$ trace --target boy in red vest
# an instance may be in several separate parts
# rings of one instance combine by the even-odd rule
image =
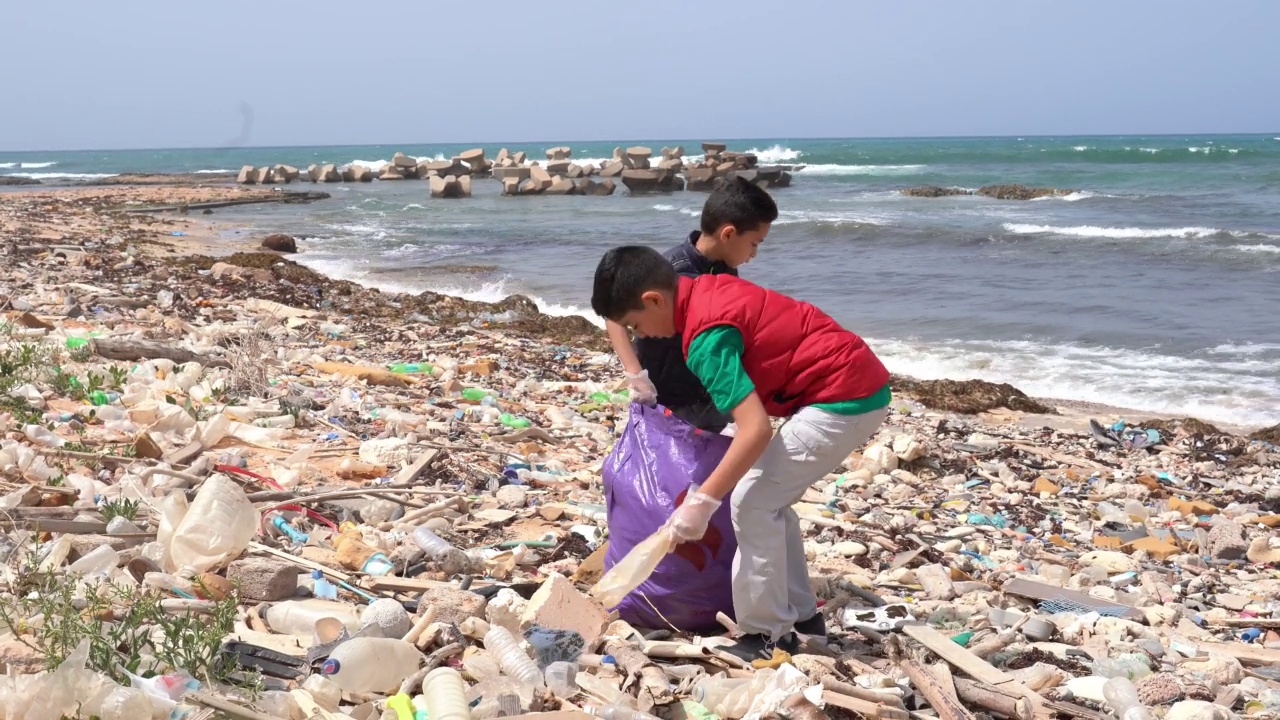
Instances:
[[[745,660],[768,658],[775,646],[794,653],[800,648],[796,633],[825,637],[826,629],[811,588],[798,517],[791,508],[813,484],[867,442],[883,422],[891,399],[888,371],[860,337],[843,328],[818,308],[729,275],[679,276],[663,256],[648,247],[628,246],[608,251],[596,268],[592,310],[643,337],[681,336],[688,368],[700,379],[721,411],[730,413],[738,429],[723,460],[699,488],[692,488],[667,525],[682,542],[701,539],[715,510],[729,497],[739,547],[734,566],[733,591],[736,620],[744,635],[729,650]],[[775,435],[769,418],[787,418]]]

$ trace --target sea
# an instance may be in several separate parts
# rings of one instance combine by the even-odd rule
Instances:
[[[781,212],[757,258],[741,270],[745,278],[815,303],[866,338],[893,371],[923,378],[977,378],[1010,383],[1034,396],[1092,402],[1244,426],[1280,423],[1280,135],[862,139],[765,139],[730,141],[730,149],[757,153],[761,164],[801,165],[790,187],[773,191]],[[682,241],[698,224],[704,194],[680,192],[667,195],[588,197],[502,197],[497,180],[477,181],[472,199],[432,200],[423,181],[325,185],[333,198],[308,205],[263,205],[221,210],[212,217],[240,225],[239,237],[284,231],[300,239],[298,261],[331,276],[395,291],[437,291],[485,301],[524,293],[548,313],[588,315],[592,272],[603,251],[615,245],[639,243],[665,248]],[[235,171],[245,164],[361,163],[377,169],[398,150],[419,158],[447,158],[475,145],[401,145],[0,153],[0,175],[25,175],[52,184],[76,183],[118,173]],[[1001,201],[979,196],[912,198],[899,191],[918,184],[974,188],[1000,182],[1072,189],[1068,195],[1031,201]],[[569,145],[576,160],[598,163],[620,145],[683,146],[691,158],[701,154],[700,140],[484,143],[491,158],[502,146],[541,158],[548,147]]]

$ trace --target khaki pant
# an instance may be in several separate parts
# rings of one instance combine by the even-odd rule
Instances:
[[[888,411],[883,409],[859,415],[845,416],[806,406],[783,424],[775,434],[763,455],[738,484],[731,496],[732,517],[738,542],[732,581],[736,622],[744,633],[764,635],[775,641],[792,630],[795,622],[808,619],[817,613],[816,597],[811,589],[799,518],[791,506],[802,497],[806,490],[866,443],[883,423]]]

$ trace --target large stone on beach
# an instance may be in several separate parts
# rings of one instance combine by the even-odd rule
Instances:
[[[333,183],[342,181],[342,175],[337,169],[336,165],[332,164],[323,164],[319,170],[319,181],[326,183]]]
[[[272,168],[268,167],[257,168],[254,174],[254,182],[257,184],[273,184],[275,180],[274,174]]]
[[[572,165],[571,161],[565,159],[549,161],[545,166],[547,171],[552,174],[563,174],[567,172]]]
[[[603,166],[600,173],[602,177],[619,177],[627,169],[624,163],[620,161],[615,160],[605,163]]]
[[[984,186],[978,190],[977,194],[1001,200],[1029,200],[1041,198],[1068,195],[1077,191],[1066,189],[1030,187],[1018,184]]]
[[[399,168],[415,168],[418,162],[416,158],[407,156],[402,152],[396,152],[393,157],[391,162],[389,165]]]
[[[429,180],[430,193],[432,198],[456,198],[465,197],[462,185],[458,177],[454,176],[431,176]]]
[[[527,156],[524,151],[518,151],[511,156],[512,161],[517,165],[522,165],[526,162]]]
[[[367,166],[353,164],[344,169],[343,174],[344,180],[348,182],[371,182],[373,178],[373,173]]]
[[[705,155],[717,155],[726,151],[728,144],[716,142],[703,142],[701,146]]]
[[[566,146],[561,146],[548,149],[546,152],[546,156],[549,161],[564,160],[571,157],[572,149]]]
[[[461,161],[467,164],[473,174],[490,172],[491,164],[486,160],[484,150],[480,148],[476,148],[465,151],[458,156]]]
[[[503,195],[513,196],[519,194],[520,186],[522,179],[514,176],[502,178]]]
[[[649,161],[652,155],[652,151],[650,148],[641,146],[634,146],[627,149],[625,155],[626,163],[630,168],[637,169],[647,169],[651,166]]]
[[[316,164],[312,164],[307,167],[306,171],[309,182],[315,183],[319,181],[320,175],[320,166]]]
[[[716,171],[712,168],[691,168],[686,173],[686,189],[690,191],[710,192],[714,187],[716,179]]]
[[[551,185],[546,188],[544,193],[550,195],[568,195],[574,193],[575,187],[573,181],[558,175],[553,177]]]
[[[967,414],[975,414],[1002,407],[1017,411],[1038,414],[1057,414],[1055,409],[1037,402],[1018,389],[1006,383],[999,384],[981,380],[919,380],[903,376],[893,375],[890,382],[895,391],[909,393],[927,408]]]
[[[1249,547],[1249,543],[1245,536],[1245,528],[1240,524],[1230,520],[1218,519],[1209,531],[1207,543],[1209,555],[1215,560],[1230,561],[1245,559]]]
[[[295,238],[285,234],[273,234],[266,237],[263,241],[261,246],[266,249],[284,253],[297,253],[297,248]]]
[[[499,167],[494,169],[493,176],[503,181],[509,178],[515,178],[517,181],[526,179],[530,177],[531,168],[527,167]]]
[[[963,188],[951,187],[947,188],[936,186],[918,186],[920,187],[907,188],[900,191],[902,195],[913,197],[931,198],[961,195],[972,195],[973,191]]]
[[[227,572],[227,579],[233,584],[239,587],[242,595],[246,599],[265,602],[273,602],[285,600],[294,596],[298,587],[298,570],[296,566],[275,559],[256,557],[248,557],[231,562]]]
[[[240,184],[256,184],[256,174],[254,166],[250,165],[245,165],[240,169],[236,182]]]
[[[622,181],[631,194],[642,194],[656,192],[670,192],[679,188],[679,177],[672,173],[650,169],[629,169],[622,172]]]
[[[391,163],[387,163],[382,169],[379,175],[379,180],[403,180],[405,176],[402,173],[399,167]]]
[[[300,176],[300,172],[296,167],[280,164],[273,167],[273,172],[277,181],[286,184],[296,181]]]
[[[535,165],[530,168],[530,179],[537,188],[537,192],[542,192],[552,186],[553,178],[545,168]]]

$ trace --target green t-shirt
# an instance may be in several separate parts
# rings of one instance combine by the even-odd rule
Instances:
[[[701,380],[719,411],[727,413],[737,407],[756,387],[747,374],[741,360],[744,350],[744,342],[741,334],[735,327],[722,325],[709,328],[698,334],[691,342],[687,360],[688,367]],[[891,401],[891,393],[888,383],[883,388],[868,397],[831,403],[815,404],[814,407],[839,415],[857,415],[888,407]]]

